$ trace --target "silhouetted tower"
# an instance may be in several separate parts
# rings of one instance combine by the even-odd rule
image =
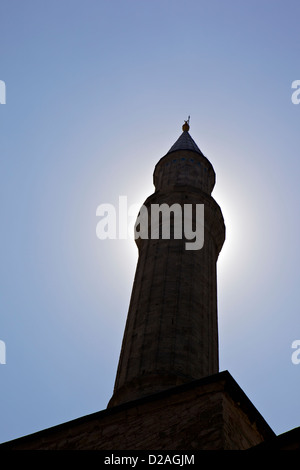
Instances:
[[[113,406],[219,372],[218,348],[217,287],[216,262],[225,239],[225,227],[221,210],[211,195],[215,182],[215,173],[211,164],[198,147],[189,133],[189,124],[187,120],[182,128],[183,132],[169,151],[156,165],[154,175],[155,192],[144,203],[149,215],[154,204],[166,204],[170,207],[174,204],[180,204],[183,214],[187,203],[193,207],[193,227],[196,227],[196,205],[204,205],[204,245],[199,249],[187,249],[187,241],[186,237],[165,239],[161,236],[157,239],[151,239],[151,220],[149,216],[149,239],[136,238],[139,255],[115,383],[114,392],[108,406]]]

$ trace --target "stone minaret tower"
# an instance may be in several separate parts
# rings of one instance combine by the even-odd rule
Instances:
[[[172,237],[168,239],[162,237],[151,239],[151,219],[149,216],[149,238],[136,238],[139,256],[119,361],[113,396],[109,403],[109,407],[133,400],[172,387],[219,372],[218,353],[217,293],[216,263],[225,239],[225,227],[221,210],[211,195],[215,182],[215,173],[211,164],[198,147],[190,135],[188,120],[182,127],[183,132],[167,154],[157,162],[154,173],[155,192],[143,203],[149,214],[154,204],[179,204],[183,211],[187,204],[192,205],[194,229],[196,222],[196,205],[204,206],[204,242],[199,249],[187,249],[187,239]]]

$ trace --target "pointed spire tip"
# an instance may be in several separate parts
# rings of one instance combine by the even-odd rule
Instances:
[[[184,121],[184,123],[182,127],[182,130],[185,131],[189,131],[190,127],[189,124],[190,116],[188,116],[188,120],[186,121]]]

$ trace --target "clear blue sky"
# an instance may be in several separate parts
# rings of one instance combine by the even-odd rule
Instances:
[[[222,208],[227,228],[227,238],[218,263],[218,286],[220,369],[229,371],[276,433],[280,433],[300,425],[299,383],[300,365],[291,363],[292,341],[300,339],[299,282],[299,188],[300,106],[291,103],[292,82],[300,78],[299,59],[300,55],[299,2],[292,0],[206,0],[86,0],[1,0],[0,79],[6,82],[6,105],[0,105],[0,181],[1,228],[0,339],[6,343],[7,363],[0,365],[0,442],[5,441],[106,408],[112,393],[137,258],[137,250],[132,240],[99,240],[96,236],[96,207],[103,203],[117,204],[120,195],[127,195],[129,204],[142,203],[153,191],[152,175],[155,165],[179,137],[184,119],[191,115],[191,135],[215,168],[217,181],[213,195]]]

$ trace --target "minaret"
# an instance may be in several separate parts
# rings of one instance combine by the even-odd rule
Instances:
[[[145,201],[144,205],[150,214],[154,205],[167,204],[169,208],[174,204],[180,205],[183,214],[187,205],[193,208],[193,228],[199,222],[197,218],[197,207],[204,207],[204,243],[194,249],[188,245],[187,237],[176,238],[172,232],[170,238],[151,238],[151,218],[149,217],[149,238],[136,238],[139,255],[115,383],[114,392],[108,406],[113,406],[152,394],[171,387],[217,373],[219,369],[218,349],[217,298],[217,286],[216,263],[225,239],[225,227],[221,210],[211,195],[215,182],[215,173],[211,164],[198,147],[189,133],[189,121],[185,121],[182,128],[183,132],[165,156],[159,160],[154,171],[155,192]]]

